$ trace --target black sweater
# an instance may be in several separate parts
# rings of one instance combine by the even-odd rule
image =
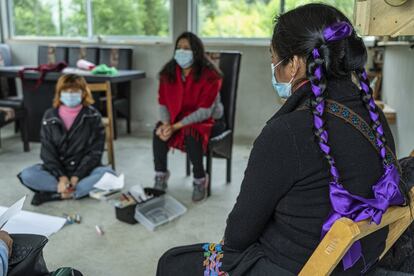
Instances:
[[[261,246],[265,256],[278,265],[296,274],[300,271],[320,241],[321,235],[321,228],[331,209],[329,197],[329,186],[330,176],[328,163],[321,153],[313,134],[313,118],[310,110],[296,110],[312,93],[309,82],[297,90],[268,122],[255,142],[236,203],[228,218],[225,233],[225,245],[240,252],[257,242]],[[330,114],[325,115],[332,155],[336,161],[341,183],[351,193],[365,197],[374,197],[371,188],[382,175],[383,169],[379,155],[368,141],[356,129]],[[361,100],[359,88],[349,79],[336,79],[328,82],[327,90],[329,98],[347,106],[357,113],[369,123],[369,115]],[[361,240],[364,256],[347,274],[354,275],[364,269],[364,260],[367,265],[376,260],[384,248],[388,229],[383,229]],[[388,144],[393,151],[395,151],[394,141],[388,125],[382,112],[381,118]],[[334,272],[337,274],[343,271],[341,262]]]

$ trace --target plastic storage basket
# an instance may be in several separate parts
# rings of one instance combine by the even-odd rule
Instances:
[[[135,215],[135,219],[145,226],[148,230],[153,231],[159,226],[171,221],[180,216],[184,214],[187,210],[187,208],[171,196],[167,195],[164,195],[148,201],[142,204],[138,204],[136,208]]]

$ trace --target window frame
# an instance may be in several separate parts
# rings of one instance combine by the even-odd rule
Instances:
[[[170,8],[169,11],[169,19],[168,21],[169,31],[168,35],[164,37],[158,36],[146,36],[134,35],[130,36],[126,35],[119,36],[115,35],[97,35],[93,33],[92,0],[85,0],[87,6],[86,10],[87,14],[86,13],[87,36],[81,36],[72,37],[66,36],[47,36],[25,35],[15,35],[15,29],[13,11],[13,0],[6,0],[7,18],[7,28],[8,34],[7,39],[13,41],[32,41],[57,42],[80,43],[100,43],[123,44],[133,45],[136,44],[168,44],[172,43],[173,33],[173,18],[174,0],[168,0]]]

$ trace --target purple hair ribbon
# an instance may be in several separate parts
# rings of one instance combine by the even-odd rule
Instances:
[[[356,222],[369,219],[376,224],[380,224],[383,215],[389,206],[394,205],[400,205],[404,203],[404,198],[399,190],[398,185],[400,178],[399,173],[394,165],[389,165],[381,178],[372,188],[374,194],[374,198],[368,199],[352,194],[345,190],[342,185],[334,182],[330,182],[330,198],[333,210],[323,225],[322,230],[322,239],[336,221],[336,220],[342,217],[346,217]],[[344,256],[342,260],[343,264],[345,270],[353,266],[359,259],[362,255],[362,250],[360,242],[356,241],[350,248]]]
[[[352,27],[349,23],[344,21],[334,23],[323,30],[323,36],[326,42],[331,42],[341,40],[345,38],[350,36],[352,33]]]
[[[374,194],[374,198],[368,199],[349,193],[339,182],[339,175],[333,157],[329,160],[330,166],[330,172],[333,179],[329,185],[330,200],[333,209],[328,218],[322,226],[322,239],[332,226],[334,222],[342,217],[348,218],[356,222],[368,219],[377,224],[381,222],[382,216],[390,205],[399,205],[404,203],[404,198],[401,193],[398,186],[400,179],[399,173],[397,169],[394,165],[384,165],[384,174],[372,188]],[[352,35],[352,26],[344,21],[335,23],[324,29],[323,36],[326,42],[331,42],[340,40]],[[329,155],[330,151],[328,144],[328,133],[323,128],[324,123],[322,117],[325,106],[325,101],[320,101],[315,108],[317,114],[314,114],[314,125],[317,131],[321,131],[319,137],[323,140],[319,142],[319,147],[325,154]],[[360,242],[356,241],[350,248],[344,256],[342,260],[343,264],[345,270],[353,266],[362,256],[362,250]],[[378,127],[373,130],[383,136],[383,128],[379,121],[378,115],[375,111],[375,104],[372,98],[369,104],[372,109],[369,112],[371,118],[374,122],[378,122]],[[322,96],[322,92],[319,86],[312,82],[311,85],[313,93],[316,98]],[[383,160],[385,160],[385,149],[384,144],[379,138],[376,143],[381,147],[380,154]],[[317,65],[314,75],[319,81],[322,76],[322,65]],[[316,47],[312,52],[314,60],[320,58],[320,53]],[[361,88],[365,93],[369,93],[369,88],[365,83],[361,81]],[[364,72],[362,77],[366,78],[366,73]]]

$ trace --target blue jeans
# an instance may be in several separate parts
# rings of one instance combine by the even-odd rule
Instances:
[[[58,181],[55,176],[54,176],[44,169],[41,164],[38,164],[24,169],[19,175],[21,182],[27,187],[31,189],[36,191],[53,192],[57,192],[57,187]],[[110,173],[115,175],[116,174],[110,167],[100,166],[95,168],[89,175],[80,180],[76,187],[74,194],[74,198],[78,199],[87,196],[94,186],[106,172]]]

